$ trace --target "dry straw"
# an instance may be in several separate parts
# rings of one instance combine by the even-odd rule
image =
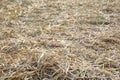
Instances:
[[[0,80],[120,80],[120,8],[120,4],[119,0],[0,0]]]

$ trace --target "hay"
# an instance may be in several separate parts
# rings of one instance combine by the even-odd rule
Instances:
[[[0,3],[0,61],[0,80],[119,80],[120,78],[120,37],[119,33],[120,33],[119,23],[120,17],[119,12],[120,14],[120,4],[119,0],[106,0],[106,2],[102,0],[101,1],[97,0],[1,0]]]

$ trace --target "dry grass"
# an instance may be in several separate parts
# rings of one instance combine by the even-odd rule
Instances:
[[[119,0],[0,0],[0,80],[120,80],[120,4]]]

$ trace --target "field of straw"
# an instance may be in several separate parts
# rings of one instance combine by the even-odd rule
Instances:
[[[120,0],[0,0],[0,80],[120,80]]]

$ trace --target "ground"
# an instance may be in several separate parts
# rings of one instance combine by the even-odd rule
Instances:
[[[120,0],[0,0],[0,80],[120,80]]]

